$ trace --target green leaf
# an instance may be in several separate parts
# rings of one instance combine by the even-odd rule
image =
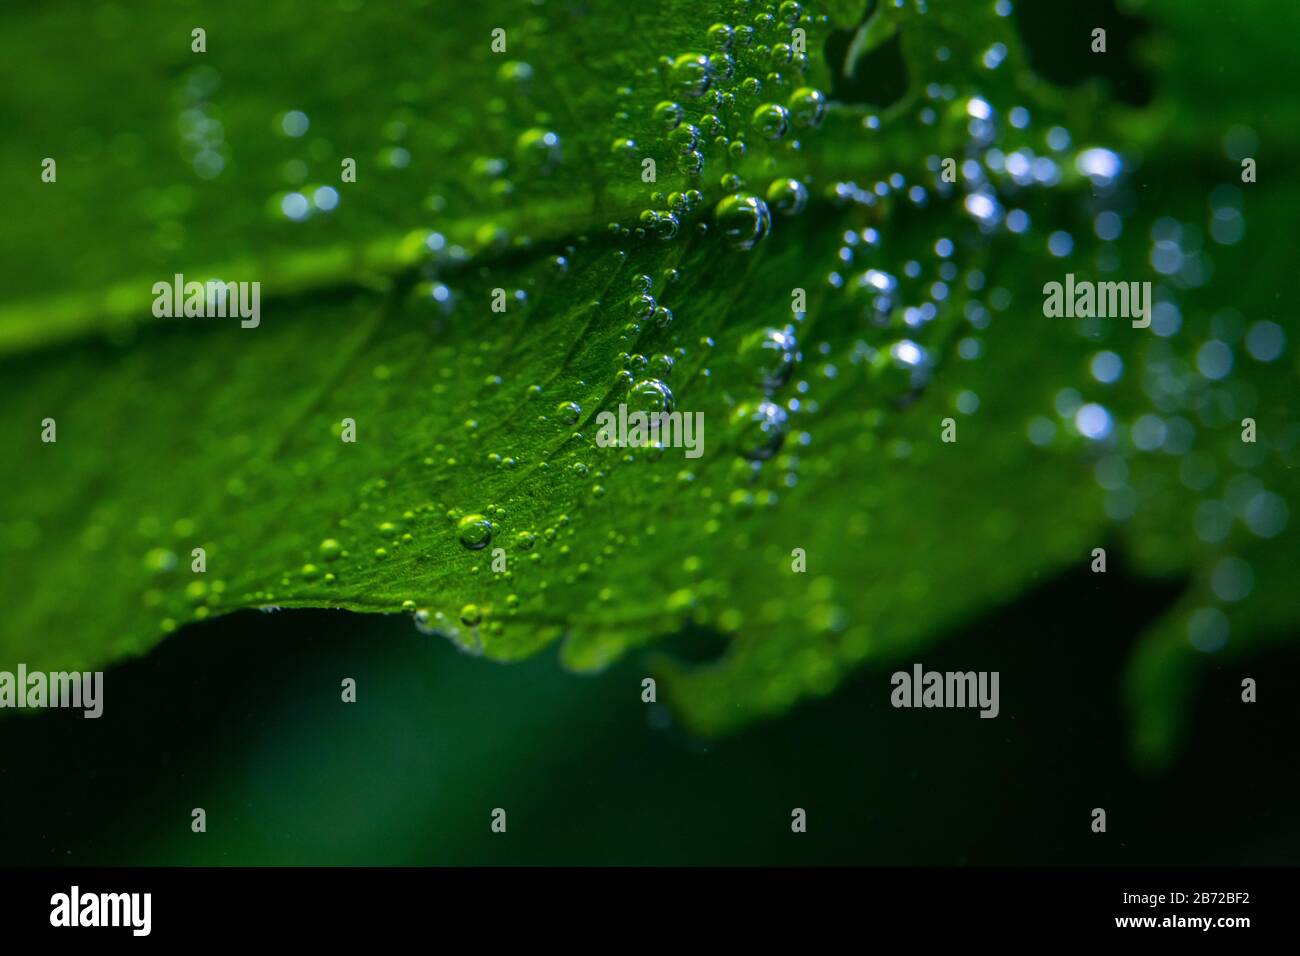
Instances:
[[[419,626],[496,660],[518,660],[556,642],[570,667],[590,671],[666,634],[726,637],[724,655],[701,665],[658,654],[651,664],[693,730],[717,734],[831,689],[861,661],[913,659],[948,629],[1115,542],[1147,573],[1192,578],[1186,599],[1137,651],[1129,679],[1143,754],[1167,753],[1197,662],[1228,628],[1232,655],[1294,623],[1282,530],[1296,499],[1294,354],[1257,362],[1244,344],[1258,321],[1281,322],[1267,278],[1240,286],[1221,277],[1282,274],[1284,249],[1254,242],[1220,246],[1205,236],[1208,185],[1236,181],[1236,167],[1210,138],[1168,149],[1144,132],[1197,107],[1176,97],[1151,116],[1109,105],[1102,89],[1055,90],[1028,72],[1015,22],[982,3],[889,8],[913,85],[883,118],[847,102],[816,114],[834,79],[822,53],[832,29],[855,29],[854,11],[787,4],[734,17],[734,4],[682,1],[662,4],[340,6],[325,16],[230,1],[203,17],[157,2],[83,21],[58,9],[3,14],[4,114],[19,117],[0,151],[0,170],[16,195],[0,246],[13,271],[0,312],[5,500],[0,509],[3,657],[46,668],[96,667],[141,652],[188,622],[249,607],[330,607],[413,614]],[[1162,336],[1116,319],[1079,322],[1044,317],[1042,286],[1067,272],[1158,286]],[[654,410],[669,391],[676,411],[704,415],[704,453],[598,446],[598,416],[625,403]],[[153,317],[153,286],[174,276],[261,282],[261,320]],[[1297,199],[1280,177],[1238,188],[1251,235],[1280,233]],[[1129,172],[1119,184],[1090,183],[1075,158],[1101,145],[1117,150]],[[1202,273],[1155,273],[1151,237],[1175,234]],[[1196,364],[1211,338],[1232,352],[1232,373],[1211,379]],[[988,180],[940,181],[941,158],[984,162]],[[1105,410],[1110,433],[1089,439],[1075,422],[1084,402]],[[1089,373],[1099,350],[1118,355],[1125,371],[1112,386]],[[1091,220],[1108,208],[1123,214],[1123,237],[1101,243]],[[1005,157],[1038,156],[1039,183],[1015,183]],[[1223,599],[1242,567],[1250,572],[1249,601]],[[1048,254],[1049,234],[1071,234],[1069,258]],[[76,78],[102,58],[101,94]],[[1240,418],[1260,421],[1256,445],[1240,442]],[[44,156],[58,160],[57,183],[39,180]],[[991,139],[980,138],[982,102],[995,114]],[[1047,145],[1055,125],[1073,134],[1068,149]],[[193,27],[207,29],[207,53],[190,52]],[[807,64],[784,47],[805,30]],[[771,232],[744,214],[770,204]],[[1004,227],[1010,210],[1029,214],[1024,232]],[[356,183],[339,180],[344,159],[356,159]],[[57,443],[41,442],[44,419],[57,422]],[[1033,117],[1023,129],[1008,122],[1017,105]],[[205,549],[206,572],[191,571],[192,549]],[[941,441],[944,419],[956,421],[957,442]]]

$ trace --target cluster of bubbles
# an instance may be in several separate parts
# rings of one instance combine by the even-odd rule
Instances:
[[[633,164],[650,155],[671,161],[673,171],[686,181],[680,191],[650,191],[649,203],[632,226],[612,222],[609,229],[614,236],[675,238],[687,219],[696,218],[696,230],[704,234],[710,227],[709,216],[700,217],[704,192],[716,167],[727,171],[717,176],[725,195],[709,210],[713,225],[735,249],[750,250],[769,234],[773,208],[781,215],[797,215],[807,204],[807,187],[794,179],[776,179],[764,190],[750,191],[734,169],[747,158],[780,145],[797,152],[800,148],[799,135],[820,125],[826,109],[826,95],[802,81],[809,62],[806,50],[808,27],[825,23],[825,18],[808,15],[798,2],[788,1],[755,12],[750,23],[717,23],[709,28],[702,48],[661,57],[656,76],[664,97],[651,106],[639,127],[646,131],[642,141],[632,134],[615,136],[611,152]],[[625,111],[618,118],[631,119]]]
[[[810,203],[809,188],[798,179],[777,176],[750,187],[734,169],[776,148],[799,150],[799,136],[820,124],[827,106],[825,95],[802,81],[809,59],[796,29],[812,22],[800,5],[788,0],[765,11],[754,6],[749,24],[716,24],[708,30],[699,49],[660,58],[654,79],[662,91],[635,125],[640,132],[612,137],[612,159],[634,173],[644,155],[658,156],[677,188],[649,188],[649,202],[630,225],[610,224],[615,239],[676,240],[689,228],[698,235],[715,231],[730,248],[752,250],[770,234],[773,217],[799,216]],[[661,299],[681,273],[668,268],[661,287],[651,275],[634,274],[623,296],[614,295],[628,348],[618,356],[611,397],[634,411],[671,414],[678,407],[671,375],[688,353],[685,342],[642,353],[637,344],[643,335],[673,336],[674,311]],[[794,323],[763,329],[741,345],[741,359],[753,367],[753,394],[735,399],[729,425],[739,462],[749,470],[778,455],[787,434],[790,403],[780,405],[775,394],[790,382],[800,356]],[[586,485],[591,498],[601,497],[607,468],[656,449],[619,449],[609,455],[597,454],[583,397],[556,395],[537,418],[540,426],[568,435],[568,451],[535,467],[560,470]],[[566,516],[540,531],[509,529],[503,508],[449,512],[452,533],[464,553],[484,556],[480,568],[498,545],[529,563],[544,560],[541,543],[567,554],[574,530]],[[469,170],[490,196],[506,201],[515,191],[515,176],[544,177],[563,166],[566,150],[559,134],[545,125],[530,125],[515,136],[513,153],[479,156]],[[500,608],[485,602],[453,612],[410,607],[421,630],[443,634],[471,653],[481,651],[480,633],[490,632],[519,607],[519,596],[512,593]],[[425,271],[413,294],[448,314],[458,297],[440,277],[445,268],[469,262],[469,253],[435,232],[409,240]],[[535,80],[531,64],[510,59],[498,69],[498,82],[522,92]],[[474,238],[475,250],[522,242],[488,224]],[[308,205],[286,195],[285,216],[311,215],[311,195],[297,190]],[[579,250],[571,246],[551,259],[554,274],[563,278]],[[605,558],[604,551],[572,570],[579,577]],[[514,457],[501,452],[487,456],[499,466],[513,465]],[[539,384],[528,391],[531,398],[545,392]],[[688,482],[693,476],[686,468],[678,478]]]
[[[1150,225],[1145,268],[1123,258],[1119,242],[1139,202],[1127,180],[1124,156],[1100,145],[1077,147],[1069,130],[1056,124],[1043,131],[1038,145],[1002,146],[1004,128],[1030,135],[1035,127],[1029,110],[1016,104],[1002,111],[978,93],[960,101],[951,87],[928,88],[928,100],[962,102],[969,140],[955,185],[942,180],[940,156],[929,157],[930,182],[906,189],[907,200],[919,207],[938,197],[957,202],[981,234],[1031,241],[1037,235],[1049,256],[1076,261],[1076,235],[1060,228],[1037,232],[1025,207],[1029,191],[1055,188],[1072,174],[1088,184],[1092,232],[1099,242],[1090,263],[1077,268],[1113,282],[1154,275],[1150,329],[1130,334],[1151,336],[1134,349],[1136,367],[1130,370],[1117,352],[1104,348],[1094,352],[1077,386],[1058,390],[1051,415],[1033,415],[1026,425],[1027,440],[1044,448],[1072,439],[1092,446],[1107,514],[1118,523],[1132,521],[1163,479],[1142,463],[1145,455],[1177,456],[1179,482],[1200,499],[1190,516],[1187,532],[1211,548],[1239,548],[1238,528],[1250,537],[1271,539],[1284,532],[1290,517],[1285,499],[1252,472],[1269,457],[1264,447],[1239,440],[1240,422],[1257,408],[1254,390],[1232,385],[1234,372],[1246,359],[1262,365],[1281,360],[1287,345],[1284,329],[1271,319],[1249,320],[1235,309],[1222,309],[1210,316],[1209,329],[1191,340],[1185,327],[1183,293],[1206,285],[1214,275],[1214,246],[1236,246],[1247,231],[1241,189],[1233,183],[1218,184],[1206,195],[1207,220],[1198,224],[1164,214]],[[1245,560],[1229,552],[1219,558],[1211,585],[1215,599],[1226,604],[1244,599],[1251,592],[1254,571]],[[963,310],[971,331],[959,341],[958,355],[972,361],[984,355],[979,334],[1009,300],[1009,292],[995,289],[987,304],[969,299]],[[1207,606],[1189,615],[1187,640],[1198,650],[1211,652],[1227,644],[1230,618],[1218,607]],[[1121,420],[1107,401],[1106,392],[1128,377],[1135,377],[1149,407]],[[867,206],[908,186],[901,175],[866,190],[849,184],[842,192]],[[856,280],[885,299],[879,311],[889,312],[897,279],[883,270],[869,269]],[[910,326],[931,320],[959,274],[943,275],[940,293],[904,319]],[[1113,320],[1078,320],[1074,331],[1089,342],[1105,336],[1104,324]],[[982,275],[972,270],[963,281],[971,291],[982,287]],[[935,248],[941,259],[952,252],[952,243],[942,238]],[[923,106],[919,121],[934,122],[935,107]],[[985,68],[997,70],[1003,56],[984,57]],[[978,408],[978,396],[962,392],[971,411]],[[916,358],[923,352],[908,343],[901,348]],[[1229,140],[1251,139],[1250,131],[1238,131]],[[1036,311],[1041,302],[1022,304]]]
[[[229,159],[223,124],[216,116],[210,101],[211,96],[220,88],[220,75],[216,69],[206,64],[192,69],[186,76],[183,87],[185,106],[178,117],[178,131],[180,135],[182,152],[200,178],[210,181],[220,175]]]
[[[282,166],[282,177],[293,187],[271,196],[270,205],[274,214],[291,222],[303,222],[318,215],[332,213],[340,203],[340,192],[332,185],[308,182],[309,173],[307,161],[296,157]],[[276,131],[288,140],[295,141],[302,140],[311,128],[310,118],[302,111],[294,109],[282,113],[275,118],[273,125]]]

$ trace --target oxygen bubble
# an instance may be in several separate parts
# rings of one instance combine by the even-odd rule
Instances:
[[[307,217],[310,211],[310,204],[306,197],[298,192],[292,192],[284,195],[280,202],[280,210],[285,217],[293,221],[302,221]]]
[[[698,128],[691,124],[678,126],[669,133],[668,139],[674,148],[683,153],[687,152],[695,148],[698,143],[700,132]]]
[[[508,231],[495,223],[487,222],[479,226],[474,235],[474,241],[477,246],[483,249],[503,249],[508,246],[510,237]],[[522,290],[517,290],[511,293],[512,298],[519,299]]]
[[[387,168],[399,169],[408,166],[411,158],[409,151],[403,147],[397,146],[382,150],[379,155],[379,160],[382,165]]]
[[[731,26],[724,23],[716,23],[709,28],[708,34],[712,47],[720,52],[730,50],[733,40],[733,31]]]
[[[1279,495],[1270,491],[1260,491],[1250,499],[1245,508],[1244,521],[1248,528],[1258,537],[1267,538],[1274,538],[1285,529],[1289,517],[1289,513],[1285,500]]]
[[[675,406],[675,400],[672,392],[666,383],[658,379],[647,379],[637,383],[628,393],[628,401],[629,411],[639,411],[651,414],[657,414],[663,412],[672,412]]]
[[[1112,384],[1120,379],[1123,369],[1123,362],[1120,356],[1112,351],[1106,350],[1097,353],[1092,359],[1090,365],[1090,372],[1097,381],[1104,384]]]
[[[685,153],[679,158],[678,165],[683,172],[689,175],[698,175],[702,170],[704,163],[704,158],[702,153],[697,150],[692,150]]]
[[[319,546],[319,552],[322,558],[333,561],[339,557],[342,549],[340,544],[336,539],[328,538],[322,541]]]
[[[756,501],[755,495],[747,489],[741,488],[737,488],[731,492],[728,501],[737,511],[747,512],[752,510]]]
[[[812,128],[818,126],[822,120],[826,109],[826,98],[820,91],[810,87],[801,87],[793,92],[788,100],[788,110],[796,125],[805,128]]]
[[[1285,333],[1281,326],[1271,321],[1259,321],[1251,326],[1246,337],[1246,348],[1251,357],[1260,362],[1273,362],[1282,355],[1285,349]]]
[[[468,627],[476,627],[481,623],[482,617],[481,611],[477,605],[473,604],[465,604],[460,613],[460,619],[463,624]]]
[[[924,348],[910,339],[902,339],[891,344],[887,350],[882,350],[873,361],[873,376],[892,392],[905,392],[920,388],[926,384],[932,368],[930,356]]]
[[[672,239],[677,234],[679,227],[679,220],[671,212],[652,210],[644,210],[640,215],[639,220],[647,235],[652,235],[664,240]]]
[[[155,573],[162,573],[172,571],[177,565],[177,558],[174,552],[160,548],[155,548],[147,552],[144,559],[144,563],[147,569]]]
[[[777,140],[784,136],[787,131],[789,123],[789,113],[784,107],[774,103],[766,103],[758,106],[753,112],[751,121],[752,125],[761,135],[770,140]]]
[[[566,425],[571,425],[577,422],[582,410],[580,405],[574,402],[562,402],[556,406],[556,413],[561,422]]]
[[[532,79],[534,72],[532,66],[527,63],[519,61],[507,61],[498,69],[497,76],[501,82],[518,84],[525,83]]]
[[[312,201],[316,208],[322,211],[331,211],[337,207],[339,199],[338,193],[334,188],[327,186],[320,186],[313,190],[311,196]]]
[[[1250,594],[1254,583],[1254,575],[1251,565],[1239,558],[1230,556],[1221,560],[1212,572],[1211,585],[1216,595],[1220,600],[1233,602],[1242,600]]]
[[[515,152],[520,164],[526,167],[541,171],[549,171],[561,162],[562,154],[560,137],[554,132],[537,128],[533,128],[523,133],[517,138]]]
[[[775,390],[786,384],[792,375],[797,352],[797,344],[794,336],[789,331],[773,328],[754,331],[742,341],[740,352],[743,360],[755,368],[757,384],[765,390]]]
[[[670,375],[675,363],[673,358],[666,354],[660,354],[653,357],[650,361],[650,368],[659,378],[665,378]]]
[[[534,545],[536,539],[534,533],[527,531],[521,531],[516,536],[516,547],[525,551],[530,550]]]
[[[771,208],[782,215],[791,216],[798,215],[806,206],[808,198],[807,189],[796,179],[778,179],[771,183],[767,192],[767,202]]]
[[[310,123],[306,114],[298,110],[291,110],[282,115],[280,124],[284,135],[295,138],[300,138],[308,131]]]
[[[710,87],[710,66],[708,57],[698,53],[687,53],[679,56],[673,61],[670,71],[671,82],[675,91],[686,97],[699,97]]]
[[[671,101],[662,101],[656,105],[653,111],[653,116],[656,122],[665,130],[674,130],[680,123],[683,116],[683,109],[678,103]]]
[[[738,405],[731,415],[731,424],[737,439],[739,454],[752,461],[764,461],[774,456],[782,445],[787,428],[787,416],[785,410],[769,400],[756,403],[745,402]]]
[[[1196,366],[1201,375],[1207,379],[1218,380],[1227,377],[1233,367],[1233,355],[1231,349],[1226,343],[1216,340],[1212,340],[1202,345],[1196,356]]]
[[[629,307],[632,318],[637,321],[648,319],[654,314],[657,304],[655,298],[651,295],[644,293],[632,297],[629,301]]]
[[[469,550],[480,550],[486,547],[491,541],[493,529],[491,523],[484,515],[475,513],[464,516],[459,521],[457,527],[458,536],[461,544]]]
[[[749,193],[735,193],[722,199],[715,208],[715,221],[723,236],[732,247],[741,250],[749,250],[766,237],[770,229],[771,219],[767,204],[761,199]]]
[[[505,161],[498,157],[491,157],[481,156],[474,159],[470,166],[471,173],[486,179],[498,178],[505,173],[507,166]]]
[[[1227,617],[1218,607],[1199,608],[1188,617],[1188,640],[1199,652],[1212,653],[1220,650],[1227,645],[1231,628]]]

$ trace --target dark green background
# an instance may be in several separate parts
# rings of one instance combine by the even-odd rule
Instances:
[[[1295,863],[1300,856],[1299,696],[1294,652],[1207,673],[1178,760],[1166,773],[1132,770],[1119,689],[1120,666],[1137,630],[1173,597],[1177,585],[1134,581],[1115,567],[1104,577],[1083,572],[1045,583],[1026,599],[956,634],[920,659],[928,669],[966,668],[976,642],[981,666],[1000,668],[1002,713],[984,721],[973,711],[892,709],[888,668],[868,668],[834,694],[729,740],[707,744],[679,735],[665,710],[639,701],[645,665],[631,659],[594,679],[562,672],[552,653],[508,667],[464,656],[443,640],[418,634],[407,621],[324,612],[245,613],[195,627],[152,654],[107,673],[104,716],[95,722],[65,710],[0,720],[1,864],[628,864],[639,863],[1122,864]],[[1260,703],[1240,702],[1240,677],[1260,680]],[[1096,805],[1108,809],[1108,833],[1092,834],[1089,815]],[[200,805],[208,812],[208,833],[190,832],[190,810]],[[340,681],[349,675],[358,681],[358,703],[340,702]],[[790,809],[808,810],[808,833],[790,833]],[[493,807],[508,810],[508,833],[489,832]]]

